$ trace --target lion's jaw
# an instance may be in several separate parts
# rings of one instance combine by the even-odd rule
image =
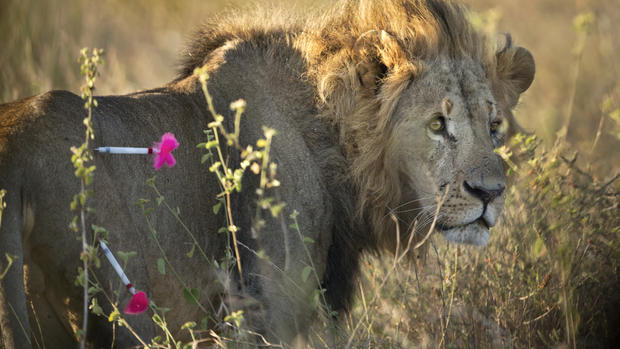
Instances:
[[[489,228],[496,225],[503,209],[504,191],[506,184],[502,161],[493,150],[502,143],[503,133],[490,131],[489,125],[498,121],[506,123],[498,112],[498,107],[490,89],[490,84],[479,67],[466,60],[456,61],[445,60],[437,63],[405,90],[394,115],[397,122],[393,132],[393,151],[400,152],[402,177],[407,179],[405,194],[396,213],[409,212],[405,220],[418,221],[418,226],[429,226],[435,219],[435,227],[448,241],[484,246],[489,240],[490,235]],[[443,131],[434,130],[428,125],[439,118],[443,119]],[[436,218],[437,203],[441,205]]]
[[[437,228],[442,234],[446,240],[458,243],[477,245],[482,246],[487,244],[490,237],[490,233],[489,229],[497,224],[498,217],[503,209],[503,197],[495,200],[491,203],[485,205],[481,205],[479,209],[469,217],[473,217],[465,220],[461,225],[449,226],[438,223]],[[437,218],[441,223],[441,215]]]
[[[482,246],[487,244],[490,237],[490,233],[489,229],[497,224],[499,216],[503,210],[504,196],[503,192],[487,202],[474,193],[471,193],[466,184],[467,180],[464,179],[458,180],[451,185],[456,189],[455,191],[449,190],[445,200],[442,204],[443,209],[440,208],[440,212],[437,218],[436,227],[448,241]],[[505,183],[501,167],[497,169],[496,178],[497,182],[493,186],[505,187]]]

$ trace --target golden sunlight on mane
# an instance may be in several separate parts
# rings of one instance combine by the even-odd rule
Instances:
[[[394,248],[394,225],[387,210],[400,202],[401,192],[398,168],[395,164],[395,154],[387,154],[387,145],[390,141],[390,118],[402,92],[413,78],[424,70],[424,61],[443,55],[456,59],[467,57],[479,62],[488,75],[492,78],[495,64],[493,52],[488,49],[485,38],[474,30],[468,21],[465,7],[449,1],[423,0],[415,1],[363,0],[348,2],[324,17],[322,21],[309,31],[302,48],[308,57],[310,74],[317,86],[320,101],[324,109],[322,115],[338,129],[350,167],[350,174],[358,190],[357,212],[358,218],[365,219],[372,225],[378,247]],[[376,76],[377,70],[386,69],[377,90],[364,88],[365,77],[360,74],[368,71],[370,76]],[[359,43],[374,35],[390,36],[389,45],[377,45],[377,49],[368,49]],[[373,63],[380,63],[379,68],[372,70]]]
[[[390,118],[402,92],[411,80],[425,70],[424,62],[443,55],[453,59],[467,58],[478,61],[499,94],[510,93],[496,82],[496,58],[486,39],[471,26],[467,19],[467,9],[451,0],[350,0],[322,15],[314,14],[299,16],[278,8],[256,9],[257,12],[243,15],[231,14],[206,25],[186,52],[180,79],[191,75],[194,68],[206,63],[211,53],[228,42],[243,41],[252,43],[257,46],[287,44],[298,50],[305,61],[302,74],[315,86],[321,117],[333,125],[338,134],[349,165],[349,175],[357,190],[357,217],[372,225],[372,246],[392,248],[393,240],[393,225],[387,208],[399,203],[401,192],[399,175],[393,154],[387,154],[387,145],[390,140]],[[278,50],[275,46],[269,52],[275,56]],[[506,40],[505,50],[510,48],[510,40]],[[372,89],[367,86],[376,82],[378,86]]]

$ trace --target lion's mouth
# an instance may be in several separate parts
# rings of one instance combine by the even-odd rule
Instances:
[[[485,216],[481,216],[475,221],[483,224],[488,230],[491,226],[491,224],[483,217]]]
[[[462,224],[454,225],[444,225],[440,223],[437,223],[437,229],[441,231],[446,231],[466,226],[473,224],[478,223],[489,229],[492,225],[487,222],[483,215],[482,215],[478,217],[478,218],[468,222]]]
[[[492,226],[482,215],[473,221],[460,225],[452,226],[438,225],[437,228],[442,234],[446,240],[458,243],[478,245],[486,245],[489,239],[490,235],[489,227]]]

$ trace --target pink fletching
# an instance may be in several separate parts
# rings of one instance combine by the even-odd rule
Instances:
[[[138,291],[131,299],[125,308],[124,311],[125,314],[137,315],[145,311],[148,307],[149,303],[145,293],[142,291]]]
[[[165,133],[162,137],[161,142],[154,143],[153,148],[156,149],[156,155],[154,161],[154,166],[155,170],[159,170],[164,164],[168,167],[172,167],[177,163],[171,152],[179,146],[179,142],[176,140],[175,136],[171,133]]]

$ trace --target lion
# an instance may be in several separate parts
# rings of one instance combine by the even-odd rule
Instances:
[[[227,105],[242,97],[248,104],[241,121],[240,143],[253,144],[262,137],[261,125],[278,130],[270,150],[281,186],[269,190],[286,204],[279,218],[266,217],[260,232],[255,230],[257,177],[245,174],[242,192],[231,196],[231,214],[238,228],[237,236],[242,275],[232,265],[227,275],[213,265],[186,255],[194,243],[172,215],[146,213],[134,204],[141,198],[157,198],[144,182],[154,174],[148,158],[95,154],[94,206],[87,223],[106,227],[111,249],[138,252],[126,267],[135,287],[144,290],[159,307],[170,308],[165,320],[174,332],[187,320],[197,321],[206,316],[211,324],[237,301],[247,317],[247,325],[273,343],[292,345],[305,337],[314,315],[311,299],[321,287],[330,309],[339,313],[350,308],[362,253],[398,252],[412,236],[418,241],[434,226],[447,240],[484,246],[502,211],[506,185],[503,162],[494,150],[519,128],[512,111],[533,80],[536,66],[529,50],[513,45],[509,35],[497,50],[466,21],[466,8],[449,0],[350,0],[337,5],[325,14],[296,17],[283,10],[265,9],[245,15],[235,14],[207,23],[185,53],[179,77],[162,87],[120,96],[99,96],[94,115],[94,147],[150,144],[165,132],[174,132],[182,145],[176,153],[178,166],[160,172],[156,182],[171,207],[178,207],[183,220],[211,261],[221,261],[233,242],[217,230],[226,224],[225,216],[212,210],[220,190],[218,181],[199,160],[205,151],[194,147],[206,139],[202,131],[211,120],[195,69],[202,66],[209,73],[208,89],[227,129],[233,129],[234,116]],[[6,348],[29,348],[42,336],[47,348],[75,346],[74,331],[81,325],[81,289],[74,284],[80,260],[81,244],[67,227],[73,216],[67,205],[80,188],[69,160],[69,148],[83,141],[81,122],[85,112],[81,98],[67,91],[53,91],[0,106],[0,187],[8,190],[0,234],[0,256],[17,255],[0,286],[0,324]],[[88,340],[96,347],[111,346],[124,347],[141,344],[124,327],[113,330],[106,318],[91,316]],[[162,255],[151,239],[145,214],[183,285],[172,275],[158,272],[157,261]],[[149,316],[126,317],[133,330],[143,338],[153,338],[158,332]],[[112,289],[118,285],[117,277],[106,263],[94,271],[102,288]],[[204,311],[184,301],[182,288],[197,288]],[[241,161],[234,148],[223,148],[232,169]],[[298,211],[297,226],[304,238],[289,227],[289,214]],[[310,265],[319,280],[299,275]],[[130,296],[119,293],[121,304]],[[112,310],[100,299],[107,315]]]

